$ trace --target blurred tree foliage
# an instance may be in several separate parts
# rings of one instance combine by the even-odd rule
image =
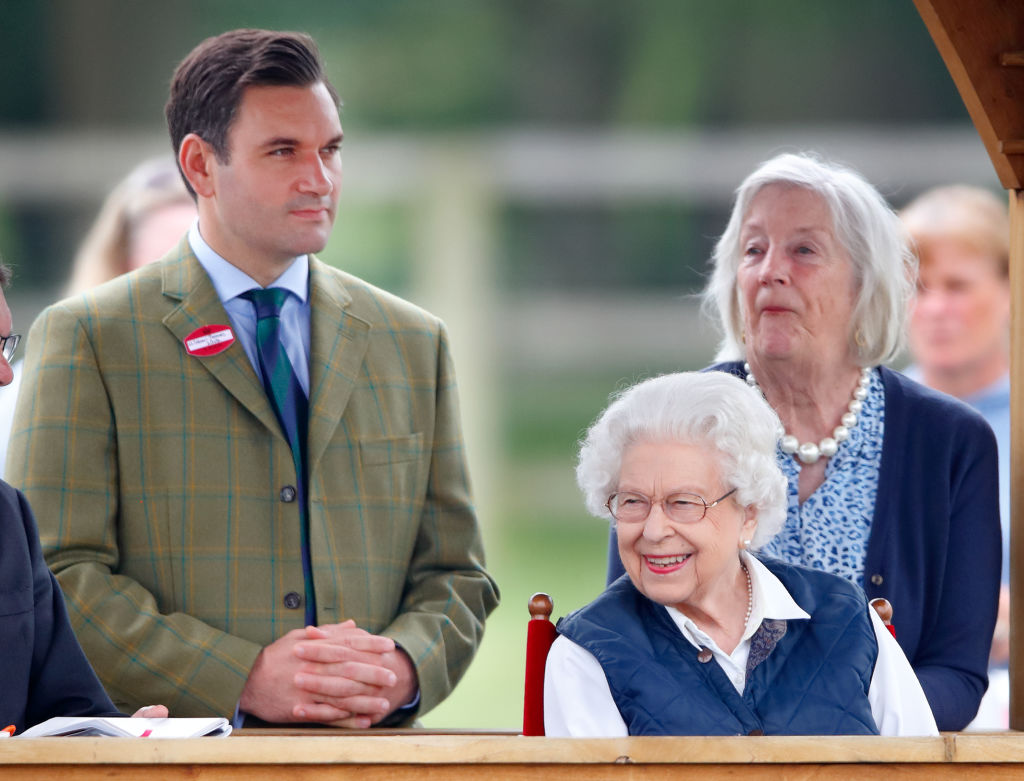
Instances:
[[[910,0],[469,0],[306,0],[300,4],[266,0],[0,0],[0,130],[161,128],[168,82],[175,65],[201,38],[241,25],[306,30],[318,40],[333,80],[345,101],[344,125],[353,143],[365,132],[433,133],[527,127],[618,129],[718,128],[747,124],[967,122],[963,106]],[[502,210],[501,282],[519,288],[551,285],[576,288],[620,286],[699,288],[711,239],[725,218],[705,204],[654,203],[619,205],[509,205]],[[344,214],[326,258],[384,285],[401,287],[408,282],[409,234],[401,208]],[[66,261],[99,203],[60,203],[41,209],[6,206],[10,256],[15,247],[37,261],[27,271],[28,281],[41,284],[63,275]]]
[[[316,36],[355,121],[368,127],[418,130],[501,126],[524,123],[653,126],[755,122],[922,121],[963,118],[962,105],[910,0],[629,0],[307,0],[300,4],[266,0],[177,0],[172,4],[132,0],[1,0],[0,49],[8,66],[0,74],[0,124],[158,124],[172,66],[201,38],[239,25],[302,29]]]
[[[522,289],[550,287],[586,291],[623,287],[660,288],[682,291],[694,291],[703,287],[710,240],[722,230],[725,218],[717,209],[682,203],[644,202],[618,206],[517,206],[507,209],[503,221],[504,232],[500,244],[504,249],[502,282],[507,288]]]

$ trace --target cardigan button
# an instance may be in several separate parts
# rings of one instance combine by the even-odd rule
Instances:
[[[711,661],[713,657],[712,651],[706,647],[702,647],[698,653],[697,658],[700,663],[707,663]]]
[[[873,585],[878,586],[882,585],[884,579],[881,574],[875,573],[870,577],[870,581]]]
[[[288,592],[283,599],[284,606],[289,609],[298,609],[302,603],[302,596],[296,592]]]
[[[295,487],[290,485],[286,485],[280,489],[280,498],[282,502],[289,503],[294,502],[297,494]]]

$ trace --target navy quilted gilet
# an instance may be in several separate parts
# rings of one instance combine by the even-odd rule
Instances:
[[[639,593],[626,575],[620,578],[592,603],[559,621],[558,631],[593,654],[600,663],[630,735],[715,735],[762,734],[789,735],[812,734],[831,735],[878,734],[867,696],[877,654],[877,644],[863,591],[839,577],[766,558],[762,562],[778,577],[795,601],[812,616],[810,620],[764,622],[760,631],[773,629],[771,643],[781,634],[770,653],[748,671],[745,689],[741,697],[717,662],[700,663],[695,648],[682,636],[664,608]]]

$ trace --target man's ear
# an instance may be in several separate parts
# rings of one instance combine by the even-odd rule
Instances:
[[[198,196],[209,197],[214,194],[213,169],[216,163],[213,148],[195,133],[189,133],[181,142],[178,157],[180,167],[191,186]]]

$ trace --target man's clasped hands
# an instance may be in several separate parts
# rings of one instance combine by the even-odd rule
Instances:
[[[397,708],[410,704],[419,690],[416,672],[407,654],[390,637],[375,635],[357,627],[352,619],[341,623],[293,630],[262,649],[253,666],[240,698],[240,710],[269,722],[314,722],[349,728],[366,728],[380,721]]]

